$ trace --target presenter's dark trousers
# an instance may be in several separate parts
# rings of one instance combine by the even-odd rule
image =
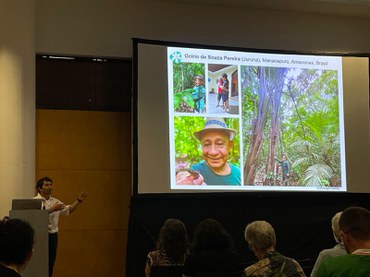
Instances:
[[[57,249],[58,241],[58,233],[49,233],[48,248],[49,246],[49,277],[52,277],[54,264],[56,260]]]

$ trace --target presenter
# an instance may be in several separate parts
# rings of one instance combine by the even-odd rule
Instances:
[[[236,135],[236,130],[228,128],[223,118],[207,118],[204,128],[194,133],[194,136],[201,142],[203,161],[192,166],[190,169],[199,173],[202,177],[206,185],[229,185],[234,186],[241,185],[241,179],[240,168],[232,164],[228,161],[233,144],[233,140]]]
[[[80,204],[84,201],[87,196],[85,192],[80,193],[75,202],[70,205],[66,205],[59,200],[51,196],[53,183],[52,178],[44,177],[37,181],[36,188],[38,194],[33,198],[39,199],[43,199],[43,209],[48,210],[49,212],[49,223],[48,225],[49,239],[48,243],[49,247],[49,277],[51,277],[53,273],[53,269],[56,258],[58,241],[58,224],[60,215],[69,215],[73,213]]]

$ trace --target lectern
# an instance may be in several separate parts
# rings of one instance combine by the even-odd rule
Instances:
[[[35,237],[34,252],[31,260],[22,274],[22,277],[48,277],[48,221],[49,215],[48,211],[41,209],[41,205],[29,203],[35,200],[35,203],[41,199],[25,199],[25,205],[23,205],[19,199],[13,199],[17,201],[17,205],[12,204],[12,209],[9,213],[9,218],[16,218],[24,220],[31,224],[35,231]]]

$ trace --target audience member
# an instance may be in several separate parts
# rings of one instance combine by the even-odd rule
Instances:
[[[49,177],[44,177],[39,179],[36,185],[36,189],[38,193],[34,198],[39,199],[43,199],[43,209],[49,210],[49,219],[48,230],[49,234],[48,238],[49,272],[49,277],[53,276],[52,275],[57,253],[58,237],[58,231],[59,215],[69,215],[73,213],[84,200],[88,195],[84,192],[80,193],[75,201],[70,205],[66,205],[58,199],[51,196],[52,192],[53,182]]]
[[[337,212],[333,217],[331,221],[332,233],[333,231],[334,238],[337,243],[333,248],[327,249],[322,250],[319,254],[311,273],[311,277],[313,277],[315,274],[320,264],[325,260],[330,257],[340,256],[346,254],[346,251],[340,237],[339,220],[340,216],[343,212]]]
[[[148,255],[145,270],[146,277],[150,277],[153,267],[160,266],[182,266],[188,253],[188,246],[189,246],[186,228],[182,221],[175,219],[167,219],[164,224],[161,228],[159,236],[157,242],[157,246],[155,251],[151,251]]]
[[[230,272],[242,270],[241,260],[238,254],[233,249],[232,239],[223,226],[218,221],[209,218],[202,221],[198,224],[194,232],[194,239],[193,239],[191,252],[185,262],[184,266],[183,277],[190,276],[194,276],[198,272]]]
[[[306,276],[298,262],[291,258],[286,257],[279,253],[275,250],[276,244],[276,237],[274,229],[267,221],[254,221],[246,226],[244,236],[250,248],[258,259],[259,261],[245,269],[243,276],[268,277],[286,276],[287,277],[301,277]]]
[[[5,219],[0,222],[0,277],[17,277],[21,276],[21,272],[24,270],[31,258],[33,253],[34,237],[34,230],[28,222],[18,219]]]
[[[322,262],[316,272],[315,277],[333,276],[338,277],[366,277],[370,276],[370,211],[361,207],[351,207],[344,210],[339,220],[339,227],[341,231],[340,236],[346,250],[349,255],[345,255],[329,258]]]

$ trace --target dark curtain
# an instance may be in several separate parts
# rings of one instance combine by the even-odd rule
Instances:
[[[246,265],[256,261],[256,259],[244,240],[244,228],[250,222],[256,220],[265,220],[271,223],[275,229],[277,238],[277,249],[280,253],[298,260],[308,276],[320,250],[335,246],[331,228],[331,219],[334,214],[350,206],[361,206],[370,209],[370,194],[345,193],[299,192],[243,192],[241,193],[182,194],[141,195],[133,196],[131,200],[126,267],[126,277],[136,277],[145,276],[144,271],[147,253],[155,248],[155,244],[160,228],[165,220],[169,218],[177,218],[183,221],[187,227],[189,237],[191,241],[193,231],[196,225],[205,218],[213,218],[221,222],[226,228],[233,238],[236,251],[241,255]]]

